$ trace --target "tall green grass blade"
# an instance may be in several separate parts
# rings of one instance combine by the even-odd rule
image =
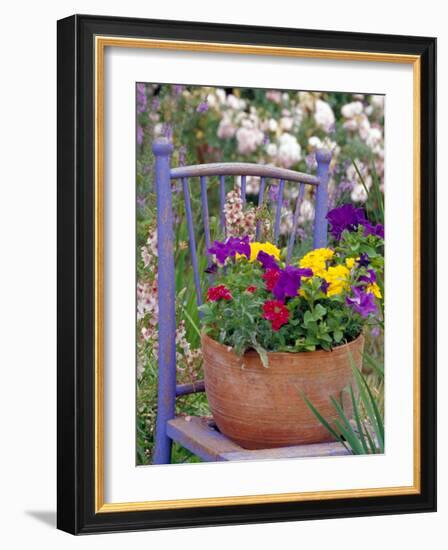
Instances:
[[[363,354],[363,358],[366,362],[375,372],[381,379],[384,379],[384,367],[381,362],[375,360],[369,353],[365,352]]]
[[[365,432],[371,451],[372,454],[378,454],[379,450],[377,446],[374,442],[366,426],[365,431]]]
[[[317,409],[308,399],[303,393],[302,395],[303,399],[311,411],[315,416],[327,430],[330,434],[334,436],[338,441],[342,443],[345,448],[350,451],[349,447],[348,447],[343,439],[331,426],[327,421],[320,413]]]
[[[352,157],[352,163],[358,176],[363,187],[365,191],[367,196],[367,200],[368,200],[370,193],[366,185],[363,177],[354,159]]]
[[[357,454],[363,454],[363,449],[353,428],[345,414],[344,410],[338,402],[338,401],[331,397],[330,400],[337,412],[340,418],[343,423],[342,427],[337,419],[335,422],[339,428],[343,430],[343,434],[353,451]]]
[[[360,392],[360,396],[367,413],[367,415],[371,422],[375,430],[381,452],[384,452],[384,428],[381,416],[375,402],[374,398],[366,381],[358,369],[352,363],[352,369]]]
[[[360,420],[360,416],[357,402],[356,401],[352,386],[349,388],[352,405],[353,413],[359,435],[359,438],[365,454],[369,454],[369,450],[363,432],[363,427]]]

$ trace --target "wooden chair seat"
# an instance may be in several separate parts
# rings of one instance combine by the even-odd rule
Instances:
[[[184,416],[178,416],[167,422],[167,434],[170,438],[200,457],[203,461],[230,461],[296,458],[304,458],[330,456],[341,456],[349,454],[342,444],[334,442],[293,446],[272,449],[254,450],[248,450],[241,447],[222,434],[218,429],[212,418],[208,417]]]

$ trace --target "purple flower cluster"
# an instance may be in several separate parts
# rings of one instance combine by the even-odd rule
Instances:
[[[203,113],[208,111],[209,107],[208,103],[206,102],[200,102],[196,110],[199,113]]]
[[[275,259],[275,257],[263,251],[260,251],[257,256],[257,259],[262,265],[265,270],[270,269],[279,269],[279,267]]]
[[[272,292],[275,297],[282,302],[287,297],[296,297],[301,285],[301,281],[302,277],[310,277],[313,275],[313,271],[308,268],[298,268],[291,266],[286,266],[285,269],[280,270],[280,275],[275,286],[273,287]]]
[[[384,239],[384,228],[382,224],[373,225],[367,220],[364,209],[360,208],[356,208],[350,204],[345,204],[328,212],[327,217],[330,224],[330,231],[335,239],[340,240],[343,230],[356,231],[359,225],[364,226],[364,236],[375,235]]]
[[[376,274],[374,270],[372,269],[367,269],[368,273],[367,275],[363,275],[359,277],[359,281],[368,284],[372,284],[376,282]]]
[[[242,237],[244,238],[232,237],[228,238],[227,240],[222,242],[218,241],[214,241],[213,245],[208,250],[208,254],[214,254],[220,264],[224,264],[227,258],[234,258],[236,254],[246,255],[248,259],[250,256],[249,236]]]
[[[365,318],[370,314],[377,314],[377,308],[374,295],[371,293],[366,292],[364,288],[354,287],[352,289],[353,293],[353,297],[346,297],[346,304],[362,317]]]
[[[366,236],[370,235],[374,235],[384,239],[384,227],[383,225],[378,223],[374,227],[371,223],[367,221],[361,225],[365,226],[364,227],[364,235]]]
[[[327,217],[330,224],[330,231],[335,238],[339,240],[344,230],[347,229],[352,232],[357,229],[359,224],[362,224],[366,221],[364,209],[360,208],[356,208],[351,204],[345,204],[340,207],[334,209],[328,212]]]
[[[147,107],[147,98],[146,93],[145,84],[141,83],[138,83],[136,87],[137,113],[140,114],[146,111]]]

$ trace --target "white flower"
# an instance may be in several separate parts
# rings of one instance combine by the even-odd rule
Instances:
[[[310,147],[314,149],[318,149],[322,147],[322,141],[316,136],[312,136],[308,139],[308,143]]]
[[[216,107],[217,103],[217,98],[215,94],[208,94],[206,99],[209,106],[213,108]]]
[[[266,151],[269,156],[271,157],[275,157],[277,154],[277,145],[273,143],[269,143],[266,147]]]
[[[220,103],[223,104],[226,102],[226,94],[223,88],[218,88],[216,89],[215,90],[216,95],[218,98]]]
[[[353,189],[351,193],[351,198],[353,202],[360,202],[364,203],[367,199],[367,194],[362,184],[356,184]]]
[[[154,137],[158,137],[162,135],[163,133],[163,126],[165,126],[161,123],[159,123],[154,126]]]
[[[320,99],[316,100],[314,117],[317,125],[318,126],[327,132],[329,132],[334,124],[335,120],[335,117],[332,109],[328,103]]]
[[[266,92],[266,99],[267,99],[274,102],[279,104],[281,101],[282,95],[280,91],[271,90]]]
[[[300,214],[301,222],[305,221],[309,221],[314,219],[314,207],[312,203],[308,199],[304,199],[300,207]]]
[[[344,117],[350,119],[361,114],[363,111],[363,104],[359,101],[355,101],[345,105],[341,108],[341,112]]]
[[[381,95],[372,95],[370,99],[371,104],[375,107],[378,108],[382,109],[384,108],[384,104],[385,96]]]
[[[253,128],[247,127],[247,121],[245,126],[239,128],[236,133],[236,137],[238,145],[238,149],[239,153],[244,154],[249,154],[253,152],[262,144],[264,137],[263,132],[257,128]]]
[[[280,126],[282,130],[287,132],[291,130],[293,126],[293,122],[294,122],[292,118],[288,116],[285,116],[280,119]]]
[[[276,120],[272,118],[268,120],[268,128],[271,132],[275,132],[277,130],[278,126],[278,124]]]
[[[279,139],[278,146],[277,160],[283,167],[289,168],[299,161],[301,158],[301,147],[297,141],[296,137],[288,133],[283,133]]]
[[[374,151],[381,142],[382,138],[382,133],[380,129],[375,127],[370,127],[368,133],[366,140],[366,144]]]
[[[217,136],[222,139],[228,139],[234,136],[236,129],[232,122],[228,116],[224,115],[219,124],[217,131]]]
[[[227,96],[227,103],[230,108],[234,110],[241,110],[245,109],[246,103],[245,101],[239,98],[232,94],[231,94]]]

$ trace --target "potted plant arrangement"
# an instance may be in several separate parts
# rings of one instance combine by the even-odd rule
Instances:
[[[251,242],[249,237],[231,237],[221,242],[215,241],[209,251],[215,261],[213,285],[208,288],[206,302],[201,306],[203,327],[202,344],[206,393],[217,427],[228,437],[247,449],[269,448],[328,441],[333,437],[311,412],[306,402],[311,402],[330,423],[336,414],[330,399],[339,401],[347,418],[351,417],[352,404],[343,390],[353,382],[353,365],[361,369],[364,342],[363,329],[366,324],[382,323],[384,229],[382,225],[373,225],[367,220],[364,210],[346,204],[327,213],[333,243],[327,248],[314,249],[285,265],[284,252],[269,242]]]

